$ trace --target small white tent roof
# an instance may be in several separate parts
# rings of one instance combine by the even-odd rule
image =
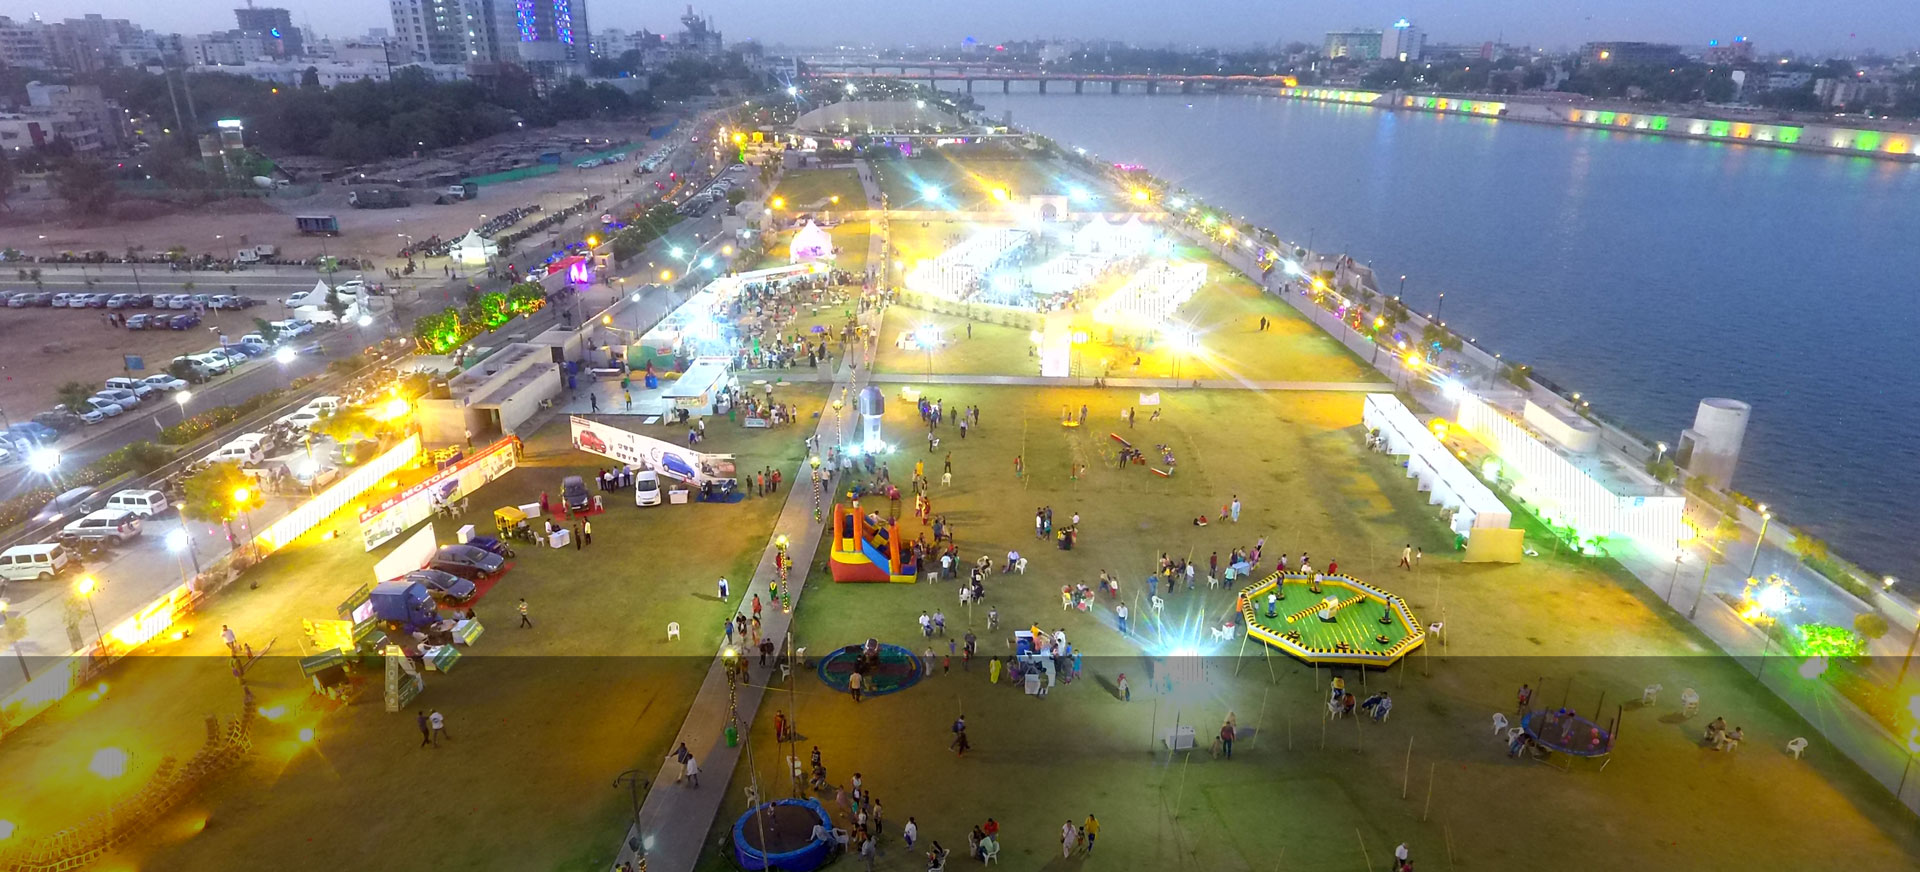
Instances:
[[[809,220],[796,232],[790,246],[790,262],[795,262],[824,259],[830,256],[833,250],[833,244],[830,232]]]

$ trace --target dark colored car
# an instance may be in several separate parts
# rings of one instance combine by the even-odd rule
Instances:
[[[153,295],[144,293],[134,293],[128,295],[127,307],[132,308],[146,308],[151,306]]]
[[[84,420],[71,412],[46,411],[35,415],[32,420],[35,424],[44,426],[58,433],[64,433],[84,426]]]
[[[395,581],[416,582],[423,584],[435,598],[451,602],[463,602],[473,597],[478,589],[472,581],[441,570],[429,568],[411,572]]]
[[[183,330],[199,325],[201,321],[200,317],[191,313],[173,315],[167,323],[171,330]]]
[[[578,476],[568,476],[563,480],[562,493],[565,504],[570,511],[584,511],[591,507],[591,497],[582,477]]]
[[[427,568],[451,574],[466,579],[478,579],[492,575],[504,569],[505,559],[498,555],[476,547],[458,544],[445,546],[435,553]]]

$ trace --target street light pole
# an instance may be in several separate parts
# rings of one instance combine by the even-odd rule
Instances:
[[[19,647],[18,640],[9,643],[13,649],[25,682],[32,683],[32,677],[23,653]],[[0,600],[0,626],[7,621],[6,614],[10,604],[5,600]]]
[[[1708,582],[1711,564],[1711,560],[1703,558],[1703,570],[1700,584],[1696,592],[1696,596],[1687,614],[1690,621],[1696,617],[1698,606],[1702,598]]]
[[[625,787],[629,789],[633,816],[634,836],[628,845],[637,855],[642,843],[640,839],[640,809],[639,794],[642,789],[650,788],[650,782],[637,768],[620,773],[612,782],[615,788]]]
[[[1757,566],[1757,560],[1762,547],[1764,546],[1765,538],[1770,520],[1770,513],[1767,508],[1766,504],[1760,504],[1759,510],[1763,518],[1763,524],[1755,545],[1747,575],[1749,579],[1753,577]]]

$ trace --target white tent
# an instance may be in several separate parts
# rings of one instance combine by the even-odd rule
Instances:
[[[484,265],[499,254],[499,248],[496,243],[483,237],[475,229],[471,231],[455,243],[452,256],[462,264],[473,265]]]
[[[790,246],[790,263],[828,259],[832,258],[833,246],[831,235],[828,231],[809,220],[796,232]]]

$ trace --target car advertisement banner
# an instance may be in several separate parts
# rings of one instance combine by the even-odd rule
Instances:
[[[517,466],[519,454],[517,438],[508,437],[402,491],[398,494],[361,512],[359,519],[362,530],[365,550],[370,551],[401,534],[405,530],[431,517],[436,507],[442,504],[463,499]]]
[[[696,486],[709,482],[735,478],[735,469],[730,455],[705,454],[688,448],[574,415],[570,420],[573,444],[578,449],[608,457],[623,464],[656,471],[662,476]]]

